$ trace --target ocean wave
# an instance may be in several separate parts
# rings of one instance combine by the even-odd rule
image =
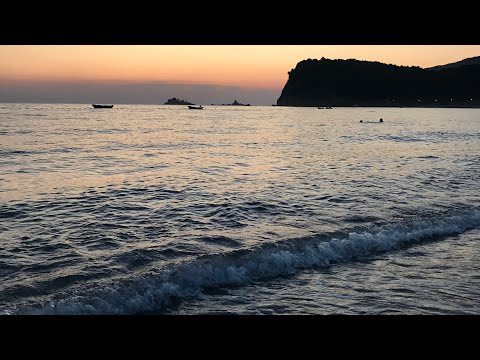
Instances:
[[[293,274],[303,269],[331,266],[336,263],[352,261],[376,254],[398,249],[411,244],[435,240],[462,233],[480,226],[480,210],[476,209],[458,214],[423,218],[386,226],[368,231],[351,232],[346,234],[320,234],[303,238],[290,239],[249,249],[239,249],[226,253],[202,256],[167,269],[151,272],[139,277],[81,295],[69,296],[62,299],[39,305],[2,311],[5,314],[132,314],[159,311],[166,306],[187,297],[197,296],[206,289],[232,285],[241,285],[252,281]]]
[[[44,149],[26,150],[21,150],[9,148],[0,149],[0,155],[5,156],[14,156],[23,155],[27,156],[36,155],[42,155],[70,153],[77,153],[88,152],[81,148],[69,147],[65,147],[61,148]]]

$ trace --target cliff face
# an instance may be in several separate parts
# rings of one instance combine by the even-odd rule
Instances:
[[[431,71],[417,67],[410,67],[391,65],[375,62],[353,60],[331,60],[322,58],[321,60],[314,60],[310,59],[299,62],[296,67],[289,72],[289,78],[278,100],[276,105],[287,106],[452,106],[480,107],[480,64],[467,65],[459,67],[442,69]]]

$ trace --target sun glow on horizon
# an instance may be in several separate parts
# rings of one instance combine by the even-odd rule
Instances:
[[[0,46],[0,80],[6,80],[26,82],[57,81],[131,82],[157,82],[183,84],[205,84],[270,89],[281,89],[288,78],[288,73],[299,61],[309,58],[321,58],[342,59],[355,58],[361,60],[378,61],[392,64],[427,67],[458,61],[468,57],[480,56],[480,46],[426,46],[418,45],[412,46],[400,45],[390,46],[356,45],[352,46],[342,45],[264,45],[146,45],[80,45],[53,46],[49,45],[26,46],[28,45],[10,46]]]

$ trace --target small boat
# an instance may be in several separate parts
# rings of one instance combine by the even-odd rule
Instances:
[[[105,105],[97,104],[93,104],[91,105],[95,108],[113,108],[113,105]]]
[[[201,106],[188,106],[189,109],[203,109],[203,106],[199,105]]]
[[[318,109],[324,109],[324,107],[318,107]]]

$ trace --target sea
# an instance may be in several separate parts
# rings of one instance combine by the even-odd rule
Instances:
[[[480,314],[480,109],[426,108],[339,108],[327,109],[268,106],[205,106],[203,110],[190,110],[185,106],[137,105],[115,105],[113,109],[93,109],[90,104],[0,104],[0,315],[33,314],[134,314],[157,315],[233,314]]]

